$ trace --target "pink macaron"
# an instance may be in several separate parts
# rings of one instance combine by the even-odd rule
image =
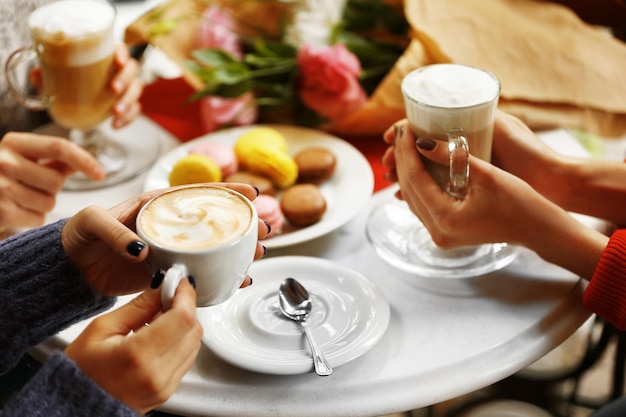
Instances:
[[[282,230],[285,219],[280,207],[279,201],[275,197],[268,195],[262,194],[252,201],[257,211],[258,217],[266,222],[271,226],[271,230],[267,237],[271,237],[281,232]]]
[[[233,149],[231,146],[221,142],[213,141],[205,141],[191,148],[189,153],[200,154],[208,157],[219,166],[222,172],[222,176],[225,177],[238,171],[238,162]]]

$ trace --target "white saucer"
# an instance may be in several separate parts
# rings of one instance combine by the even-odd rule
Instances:
[[[287,277],[294,277],[306,287],[313,300],[313,309],[308,319],[311,332],[332,367],[338,367],[362,355],[370,349],[381,339],[387,328],[390,316],[389,305],[379,289],[360,273],[327,260],[311,257],[292,256],[271,258],[254,262],[249,272],[255,281],[251,287],[240,290],[231,300],[219,305],[198,310],[198,317],[204,329],[203,343],[224,360],[236,366],[253,371],[270,374],[301,374],[313,371],[311,355],[305,338],[298,324],[282,317],[279,310],[277,292],[281,281]]]

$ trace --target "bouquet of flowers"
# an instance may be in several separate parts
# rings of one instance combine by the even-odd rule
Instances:
[[[145,17],[150,23],[150,38],[167,37],[187,24],[194,27],[193,33],[187,33],[187,54],[180,60],[197,91],[189,100],[201,100],[202,119],[205,123],[205,130],[212,131],[223,127],[261,122],[277,122],[319,127],[333,125],[361,108],[378,85],[391,69],[408,44],[408,25],[403,14],[401,1],[367,0],[173,0],[162,8],[155,9]],[[166,13],[168,7],[176,7],[177,13]],[[193,3],[184,7],[181,2]]]
[[[445,0],[169,0],[131,25],[125,34],[129,44],[148,42],[164,51],[181,66],[186,80],[197,92],[192,99],[200,99],[208,130],[235,124],[269,121],[317,126],[341,135],[379,135],[395,121],[405,116],[400,86],[402,78],[413,69],[433,63],[456,62],[485,68],[498,76],[502,85],[499,108],[519,117],[533,129],[569,127],[609,137],[622,137],[626,131],[626,83],[620,75],[626,63],[626,45],[581,20],[571,9],[551,1],[518,2],[505,0]]]

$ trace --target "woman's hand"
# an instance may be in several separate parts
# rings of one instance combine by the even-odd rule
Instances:
[[[43,224],[46,214],[55,206],[56,195],[62,188],[65,178],[76,172],[82,172],[90,178],[97,180],[104,179],[104,172],[96,159],[85,150],[63,138],[29,133],[8,132],[0,142],[0,231],[6,231],[19,227],[35,227]]]
[[[549,198],[563,181],[561,173],[568,158],[558,153],[545,143],[519,119],[501,111],[497,111],[494,124],[494,131],[492,157],[492,164],[524,180],[541,193]],[[394,150],[391,145],[387,150],[382,159],[383,165],[387,168],[386,179],[391,183],[398,182]],[[402,121],[395,124],[385,132],[383,138],[388,144],[392,145],[399,129],[409,129],[408,125]]]
[[[90,324],[65,350],[66,355],[82,369],[83,373],[92,379],[103,389],[113,397],[143,414],[165,402],[175,391],[184,375],[194,362],[201,344],[202,329],[196,317],[195,291],[188,281],[184,280],[179,284],[170,309],[161,313],[160,291],[149,289],[127,304],[116,310],[95,318]]]
[[[108,210],[93,206],[80,211],[67,222],[62,231],[61,237],[64,250],[81,271],[84,277],[98,293],[105,295],[118,295],[145,290],[140,296],[118,309],[94,319],[78,338],[68,346],[65,352],[84,372],[109,394],[141,413],[145,413],[166,401],[179,385],[181,379],[193,363],[200,347],[202,329],[196,318],[196,302],[195,291],[189,281],[183,280],[178,287],[170,309],[162,313],[160,290],[146,289],[151,281],[148,269],[143,263],[150,251],[134,232],[136,216],[143,205],[152,198],[163,193],[165,189],[141,194]],[[246,184],[219,184],[239,192],[251,200],[258,196],[258,190]],[[267,236],[268,226],[259,219],[259,240]],[[256,260],[265,254],[265,248],[257,242]],[[250,277],[242,286],[250,285]]]
[[[469,187],[466,197],[461,200],[454,198],[441,189],[426,170],[417,152],[445,166],[450,162],[446,143],[426,138],[420,138],[419,142],[424,148],[417,147],[415,137],[404,120],[398,127],[399,134],[392,147],[395,166],[394,174],[398,179],[401,191],[401,196],[429,230],[435,243],[443,248],[493,242],[511,242],[519,243],[524,238],[519,234],[526,228],[519,225],[520,219],[519,213],[527,204],[548,203],[525,182],[479,159],[470,156],[470,172]]]
[[[127,46],[123,44],[119,44],[115,46],[114,57],[114,63],[116,71],[110,82],[109,87],[116,99],[111,110],[113,118],[112,124],[114,128],[121,128],[129,124],[141,111],[141,105],[139,100],[143,91],[143,84],[138,77],[140,68],[139,64],[135,59],[130,56]],[[41,68],[37,67],[32,69],[30,76],[30,81],[33,86],[41,90],[42,86]]]
[[[492,164],[524,180],[544,196],[558,204],[563,199],[557,194],[561,191],[565,190],[568,178],[565,172],[570,158],[558,153],[544,142],[527,126],[518,118],[498,110],[495,118],[492,157]]]
[[[93,206],[83,209],[69,220],[63,228],[61,238],[64,251],[82,272],[83,276],[97,292],[103,295],[111,296],[127,294],[143,290],[148,287],[152,279],[146,266],[143,262],[147,257],[149,249],[139,238],[135,232],[135,223],[138,212],[147,201],[168,190],[164,189],[143,193],[108,210]],[[251,200],[257,197],[257,191],[254,187],[244,184],[226,183],[221,185],[239,192]],[[263,221],[259,220],[259,239],[266,238],[268,227]],[[266,252],[261,243],[257,243],[255,259],[262,257]],[[249,284],[249,278],[243,286]]]
[[[591,276],[609,239],[601,233],[583,225],[561,208],[544,197],[523,180],[493,165],[470,155],[470,174],[468,191],[464,199],[460,200],[449,195],[439,187],[424,167],[418,153],[446,166],[450,161],[446,143],[426,138],[415,138],[405,121],[396,124],[397,135],[385,157],[387,164],[394,167],[388,174],[399,181],[401,192],[399,197],[405,200],[410,208],[420,219],[429,231],[435,243],[444,248],[476,244],[504,242],[525,246],[535,251],[543,258],[587,278]]]
[[[139,71],[139,63],[131,57],[126,46],[121,44],[117,44],[115,52],[115,64],[118,71],[111,80],[110,87],[117,99],[112,108],[113,120],[113,127],[118,128],[124,127],[132,121],[141,111],[141,106],[139,99],[143,90],[143,84],[138,77]]]

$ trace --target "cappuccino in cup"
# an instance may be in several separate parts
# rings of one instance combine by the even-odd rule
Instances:
[[[115,98],[108,86],[115,71],[114,62],[114,36],[113,29],[116,10],[107,1],[87,0],[62,0],[45,5],[37,9],[29,16],[28,25],[40,63],[43,89],[43,94],[47,100],[47,108],[52,120],[66,128],[91,129],[108,117]]]
[[[406,115],[412,130],[417,137],[428,138],[447,142],[452,140],[451,135],[455,137],[462,136],[470,153],[479,158],[489,162],[491,158],[493,129],[494,118],[500,92],[500,83],[494,75],[482,69],[458,64],[436,64],[422,67],[406,75],[402,82],[402,91],[405,103]],[[422,157],[425,167],[442,189],[447,190],[454,173],[449,168]]]
[[[249,199],[234,191],[223,187],[208,185],[195,185],[174,189],[156,197],[147,203],[139,212],[136,225],[138,235],[150,246],[150,254],[148,260],[152,272],[165,271],[165,277],[162,288],[162,300],[165,308],[168,308],[180,280],[192,275],[196,283],[197,306],[207,306],[217,304],[229,299],[245,280],[248,269],[254,258],[258,236],[258,223],[256,210]]]
[[[249,228],[252,221],[253,215],[249,205],[244,201],[245,197],[225,189],[217,188],[198,188],[182,189],[176,192],[167,193],[157,198],[145,208],[141,217],[141,227],[144,233],[158,245],[184,251],[202,250],[225,244],[244,235]]]

